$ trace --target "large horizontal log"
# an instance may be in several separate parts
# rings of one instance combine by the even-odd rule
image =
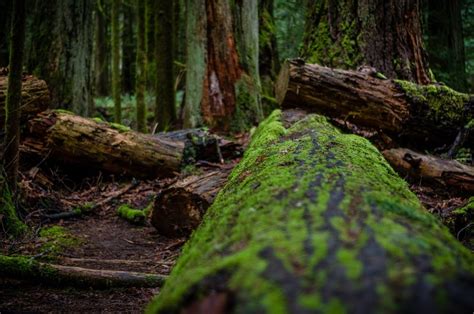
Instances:
[[[182,167],[197,160],[220,160],[220,141],[214,135],[190,133],[196,135],[188,140],[169,139],[168,135],[155,136],[135,132],[124,126],[82,117],[60,110],[42,112],[34,118],[29,120],[28,125],[29,132],[22,144],[22,150],[27,153],[31,153],[61,161],[65,163],[103,170],[112,173],[130,175],[138,177],[166,177],[178,173]]]
[[[435,183],[452,190],[468,192],[474,194],[474,167],[465,165],[455,160],[447,160],[437,157],[418,153],[408,149],[401,148],[382,151],[384,156],[392,166],[396,170],[403,175],[407,175],[412,178],[424,180],[428,183]]]
[[[283,65],[275,87],[277,100],[283,108],[304,107],[314,112],[334,118],[344,119],[357,125],[384,131],[393,136],[401,143],[410,143],[417,142],[415,146],[432,148],[453,144],[461,128],[474,118],[474,101],[470,104],[470,95],[459,93],[445,86],[439,85],[420,86],[406,81],[396,81],[384,79],[377,73],[367,73],[367,71],[348,71],[328,68],[312,64],[306,64],[302,61],[293,60],[287,62]]]
[[[261,124],[242,160],[232,172],[227,183],[207,212],[203,222],[187,243],[171,274],[160,293],[147,309],[149,313],[403,313],[470,313],[474,307],[474,256],[460,244],[438,220],[426,211],[404,181],[394,172],[374,146],[359,136],[342,134],[320,116],[310,115],[290,125],[283,121],[286,117],[277,111]]]
[[[157,229],[159,233],[168,237],[176,237],[187,236],[199,226],[206,211],[213,201],[217,194],[224,185],[230,172],[230,169],[224,169],[219,171],[213,171],[200,175],[194,175],[180,180],[160,192],[155,200],[151,216],[151,224]]]
[[[57,285],[68,285],[86,287],[104,288],[121,287],[160,287],[163,283],[166,277],[162,275],[145,273],[123,271],[90,269],[86,268],[70,266],[65,266],[38,262],[25,257],[12,257],[0,255],[0,276],[35,281]]]
[[[22,90],[21,113],[22,121],[24,121],[38,113],[47,109],[50,104],[50,96],[48,88],[45,82],[33,76],[24,76],[22,82]],[[5,121],[5,109],[7,92],[8,82],[8,76],[0,76],[0,130],[3,130]]]

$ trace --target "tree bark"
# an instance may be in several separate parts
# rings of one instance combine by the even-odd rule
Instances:
[[[302,55],[308,62],[336,68],[353,69],[363,65],[374,67],[389,78],[406,80],[422,84],[427,84],[431,81],[425,50],[424,52],[420,14],[420,0],[370,0],[366,1],[356,0],[348,0],[338,1],[331,0],[327,1],[308,1],[308,12],[303,43]]]
[[[184,126],[188,128],[204,123],[214,129],[224,131],[234,130],[239,131],[246,129],[260,120],[262,116],[262,111],[260,101],[260,85],[258,65],[258,2],[249,0],[230,2],[222,0],[201,0],[195,1],[187,0],[187,42],[186,97],[184,111]]]
[[[194,175],[180,180],[160,192],[155,200],[151,216],[151,224],[157,229],[159,233],[168,237],[176,237],[189,236],[200,224],[204,215],[208,208],[212,203],[217,194],[224,185],[230,172],[230,168],[225,170],[213,171],[200,175]]]
[[[174,76],[174,47],[173,43],[174,37],[174,19],[173,4],[175,0],[170,0],[166,1],[157,1],[155,11],[155,49],[156,71],[156,82],[155,90],[156,94],[155,111],[155,123],[158,124],[157,129],[161,131],[168,130],[173,127],[176,121],[176,104],[174,85],[175,81]]]
[[[95,95],[103,97],[108,96],[110,87],[109,78],[109,60],[107,56],[110,49],[110,42],[108,39],[107,32],[109,28],[106,19],[104,5],[101,1],[97,1],[95,16],[96,23],[95,24],[95,57],[94,61],[95,73]]]
[[[8,83],[6,102],[4,107],[5,111],[5,135],[4,150],[2,164],[4,168],[8,185],[15,196],[16,194],[18,177],[19,159],[20,127],[21,106],[22,98],[22,73],[25,37],[25,0],[19,0],[14,2],[11,28],[9,68]]]
[[[147,78],[146,41],[146,16],[145,14],[146,0],[138,0],[137,5],[137,19],[138,23],[137,34],[137,49],[136,72],[136,86],[135,90],[136,98],[136,117],[137,123],[136,128],[138,132],[146,133],[147,130],[146,117],[147,110],[145,100],[146,82]]]
[[[114,103],[114,119],[115,123],[121,123],[122,116],[121,99],[121,85],[120,62],[120,18],[119,16],[121,0],[113,0],[112,4],[111,23],[111,32],[112,54],[112,95]]]
[[[128,287],[161,287],[167,276],[155,274],[123,271],[109,270],[100,270],[71,266],[65,266],[38,262],[25,257],[18,257],[0,256],[0,274],[3,276],[30,280],[59,285],[68,285],[86,287],[105,288]]]
[[[446,160],[433,156],[421,154],[407,149],[400,148],[383,151],[384,156],[392,166],[396,170],[402,175],[407,175],[411,178],[424,180],[428,183],[434,183],[453,191],[459,192],[462,191],[474,194],[474,167],[471,167],[454,160]]]
[[[33,21],[29,26],[28,32],[31,37],[30,44],[28,48],[28,60],[27,69],[29,73],[34,73],[41,79],[45,80],[50,90],[52,101],[51,108],[65,108],[83,116],[90,116],[94,110],[93,96],[93,76],[92,72],[93,40],[93,10],[95,2],[87,0],[55,0],[47,1],[35,0],[34,7]]]
[[[179,140],[168,134],[156,136],[137,133],[122,125],[107,123],[84,118],[63,111],[45,111],[29,121],[29,131],[22,145],[24,153],[39,155],[45,158],[51,158],[60,162],[85,168],[103,170],[110,173],[128,175],[142,178],[167,177],[177,174],[183,165],[194,164],[197,160],[219,161],[220,144],[225,147],[226,142],[206,133],[197,131],[193,132],[188,130],[190,138]]]
[[[121,8],[122,12],[122,31],[121,35],[122,39],[122,43],[121,47],[122,53],[121,63],[122,91],[125,94],[133,94],[135,85],[136,61],[136,46],[135,25],[135,14],[134,14],[136,3],[136,2],[122,2]]]
[[[435,312],[469,312],[474,306],[471,296],[474,292],[474,256],[458,242],[440,222],[426,211],[404,181],[388,165],[381,154],[366,140],[358,136],[341,134],[321,116],[311,115],[291,123],[277,111],[272,114],[257,130],[243,159],[230,175],[229,180],[208,211],[203,222],[186,245],[163,289],[148,308],[149,313],[193,313],[205,310],[206,313],[279,313],[344,312],[350,313]]]
[[[332,69],[316,65],[306,64],[300,60],[293,60],[284,64],[280,73],[276,86],[277,102],[284,108],[299,106],[335,118],[344,119],[357,125],[384,131],[395,138],[401,144],[411,143],[419,148],[436,148],[453,143],[460,129],[467,124],[474,116],[473,107],[469,103],[469,95],[459,93],[441,85],[420,86],[406,81],[390,80],[379,78],[380,73],[374,73],[358,72]]]
[[[45,82],[33,76],[23,76],[21,90],[20,121],[23,122],[40,112],[46,110],[50,104],[50,96],[48,88]],[[0,76],[0,128],[3,130],[5,126],[5,115],[7,92],[8,77],[4,76]]]

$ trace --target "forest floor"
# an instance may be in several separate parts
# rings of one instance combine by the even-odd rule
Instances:
[[[0,238],[0,254],[30,256],[34,259],[55,264],[96,269],[131,271],[167,275],[171,270],[186,239],[182,238],[172,239],[161,236],[147,223],[143,226],[134,225],[117,217],[116,208],[125,203],[135,208],[144,209],[149,205],[162,188],[174,182],[179,178],[150,181],[138,181],[99,176],[78,179],[63,173],[58,169],[45,168],[34,168],[22,173],[22,189],[24,193],[25,218],[28,224],[34,230],[29,235],[21,239]],[[159,288],[128,288],[100,289],[69,287],[55,287],[46,283],[0,278],[0,313],[38,313],[83,312],[87,313],[114,312],[141,313],[154,295],[159,294]],[[418,183],[411,183],[411,188],[418,196],[428,210],[449,225],[452,221],[451,212],[465,203],[468,198],[450,195],[447,191],[422,185]],[[69,212],[80,207],[85,213],[81,216],[64,219],[54,219],[46,218],[65,212]],[[472,239],[452,231],[469,248]],[[84,211],[92,204],[97,204],[92,210]]]

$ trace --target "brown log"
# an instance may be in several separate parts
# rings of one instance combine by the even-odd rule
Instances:
[[[474,167],[465,165],[455,160],[446,160],[433,156],[421,154],[408,149],[400,148],[382,151],[384,156],[396,171],[403,175],[407,175],[413,178],[424,180],[430,183],[436,183],[444,187],[459,191],[474,193]]]
[[[460,129],[468,123],[474,116],[474,106],[469,106],[469,95],[458,93],[445,86],[439,85],[420,86],[409,82],[384,79],[382,74],[372,70],[354,71],[348,71],[328,68],[317,65],[307,64],[301,60],[290,60],[283,65],[276,84],[276,97],[279,104],[284,108],[301,107],[334,118],[342,119],[360,126],[381,130],[396,138],[399,143],[416,142],[417,147],[437,147],[453,143]]]
[[[33,76],[24,76],[22,83],[22,91],[21,112],[22,122],[38,113],[47,109],[50,103],[50,96],[48,88],[45,82]],[[5,120],[5,108],[7,91],[8,81],[8,76],[0,76],[0,127],[3,131]]]
[[[91,269],[79,267],[58,265],[38,262],[26,257],[12,257],[0,255],[0,275],[7,277],[18,278],[39,281],[43,283],[51,283],[57,285],[67,285],[102,288],[123,287],[159,287],[164,283],[166,276],[157,274],[123,271],[107,270]]]
[[[129,175],[137,177],[169,177],[179,172],[182,166],[200,160],[220,160],[219,155],[220,142],[211,135],[206,135],[207,139],[195,137],[203,140],[182,140],[172,139],[164,135],[156,136],[135,132],[124,126],[85,118],[60,110],[42,112],[34,118],[28,121],[29,131],[22,145],[23,152],[47,157],[68,164],[97,169],[111,173]],[[209,144],[212,148],[200,150]],[[214,142],[208,139],[213,138]]]
[[[226,182],[230,169],[225,169],[218,171],[212,171],[199,176],[191,176],[178,181],[162,191],[160,193],[155,200],[151,216],[151,224],[157,229],[159,233],[168,237],[175,237],[188,236],[192,231],[198,227],[207,209],[212,203],[216,195]]]

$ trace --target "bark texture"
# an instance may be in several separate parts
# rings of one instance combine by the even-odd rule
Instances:
[[[29,27],[31,38],[27,53],[28,57],[28,72],[33,73],[47,82],[51,95],[53,108],[65,108],[85,116],[91,115],[94,110],[92,97],[93,91],[92,67],[93,43],[93,11],[95,2],[87,0],[55,0],[47,1],[35,0],[33,20]]]
[[[115,123],[121,123],[122,116],[121,99],[121,83],[120,60],[120,0],[112,0],[111,25],[111,32],[112,54],[112,95],[114,103],[114,119]]]
[[[184,114],[184,127],[194,127],[202,122],[213,128],[223,130],[242,130],[258,121],[262,116],[259,96],[260,86],[258,66],[258,5],[256,1],[249,1],[201,0],[197,1],[188,1],[187,16],[187,55],[186,96]]]
[[[146,116],[147,110],[145,100],[146,83],[147,77],[146,69],[147,65],[146,48],[146,16],[145,14],[146,0],[138,0],[137,5],[137,19],[138,23],[137,34],[137,49],[136,72],[136,86],[135,90],[136,98],[136,109],[137,131],[145,133],[147,131]]]
[[[108,38],[109,23],[107,23],[106,13],[103,1],[97,1],[95,13],[95,50],[94,54],[95,58],[94,60],[95,74],[95,95],[98,96],[104,97],[109,95],[110,86],[109,79],[109,70],[110,70],[108,53],[110,50],[110,42]]]
[[[224,185],[229,174],[229,170],[222,170],[220,171],[213,171],[197,176],[191,176],[178,181],[160,192],[155,200],[151,216],[151,224],[157,229],[159,233],[168,237],[174,237],[189,236],[200,224],[206,211],[213,201],[217,194]]]
[[[45,81],[39,79],[33,76],[22,76],[21,93],[21,103],[20,107],[21,121],[25,121],[36,114],[47,109],[51,103],[49,91]],[[8,76],[0,76],[0,128],[3,130],[5,126],[5,109],[7,94]]]
[[[209,209],[203,222],[186,245],[164,288],[148,308],[148,313],[177,313],[198,312],[205,309],[207,313],[308,313],[312,312],[371,313],[428,312],[432,313],[469,312],[474,306],[471,296],[474,292],[473,255],[455,239],[444,226],[424,209],[407,185],[390,167],[379,152],[366,140],[358,136],[341,134],[321,116],[311,115],[285,125],[278,110],[259,126],[243,159],[230,176],[228,182]]]
[[[347,0],[339,1],[329,0],[327,1],[308,1],[309,5],[302,54],[307,61],[335,68],[354,69],[362,65],[372,66],[390,78],[407,80],[421,84],[426,84],[431,81],[426,56],[423,45],[420,10],[420,0],[370,0],[366,1],[356,0]]]
[[[474,167],[471,167],[454,160],[446,160],[433,156],[421,154],[407,149],[400,148],[383,151],[384,156],[392,166],[396,170],[402,175],[406,175],[416,179],[420,179],[429,183],[436,183],[446,188],[457,192],[462,191],[474,194]]]
[[[399,143],[408,142],[422,148],[428,147],[432,148],[452,144],[460,130],[474,117],[474,109],[469,101],[469,95],[459,93],[445,86],[439,85],[420,86],[410,82],[384,79],[378,72],[360,72],[332,69],[316,65],[307,64],[300,60],[293,60],[284,64],[280,73],[276,86],[277,102],[284,108],[299,106],[335,118],[343,119],[360,126],[370,127],[376,130],[382,130],[395,137]]]

